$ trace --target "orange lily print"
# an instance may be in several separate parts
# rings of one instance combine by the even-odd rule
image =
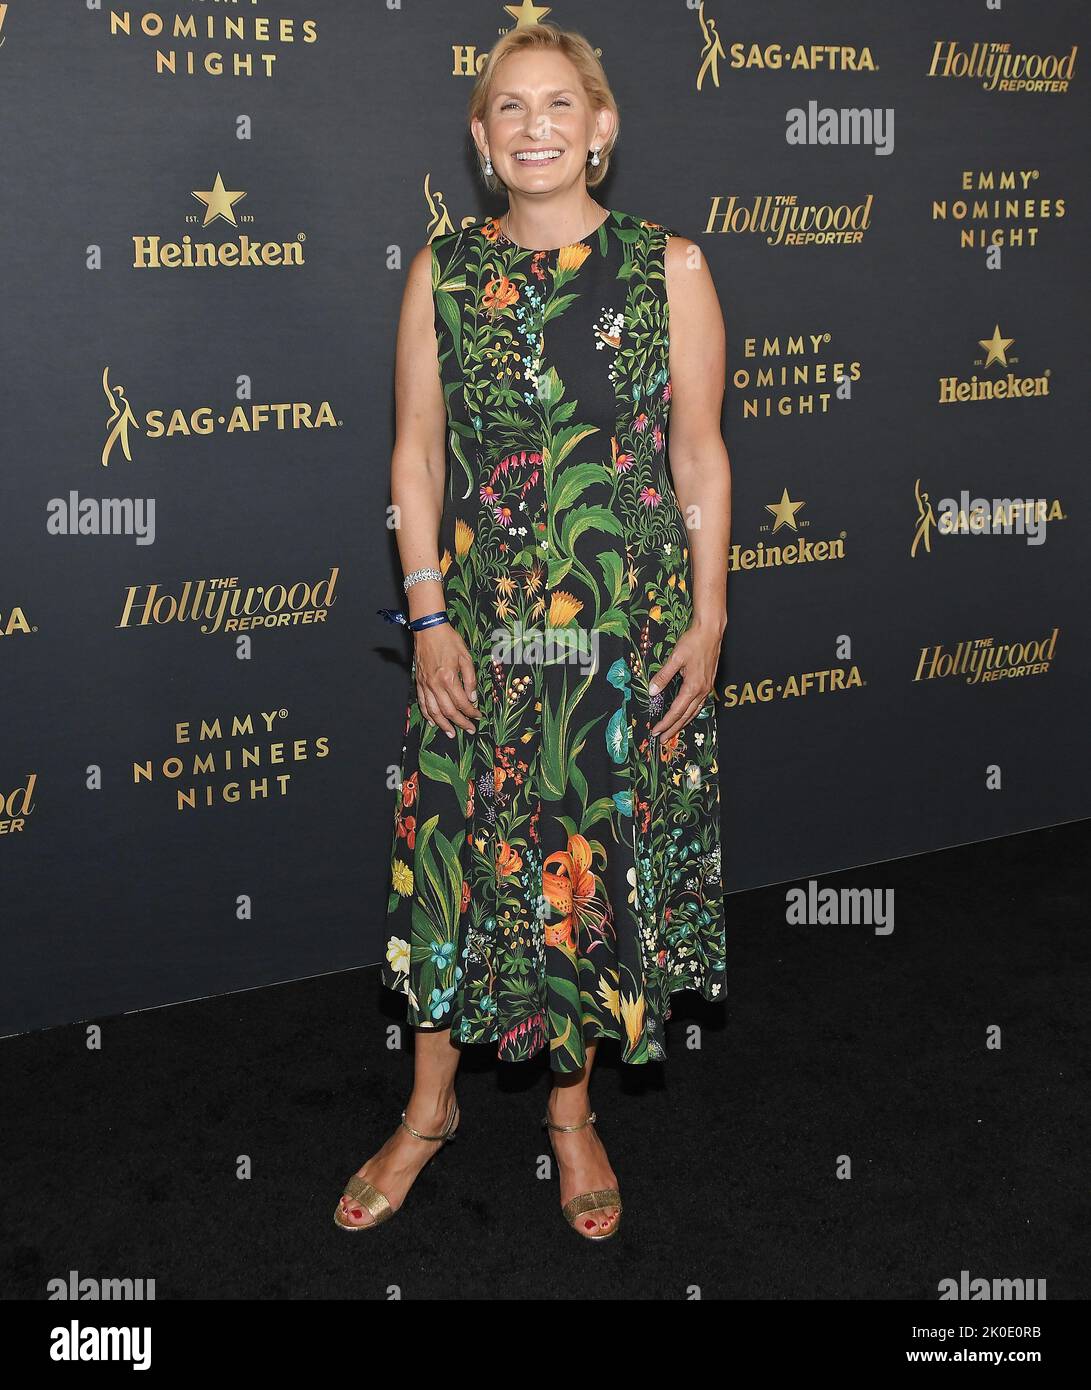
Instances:
[[[498,276],[487,284],[482,295],[482,306],[493,316],[511,307],[519,301],[520,296],[518,287],[505,276]]]
[[[605,917],[607,905],[598,891],[598,881],[591,867],[593,855],[590,844],[583,835],[569,836],[567,851],[557,851],[545,858],[543,869],[543,892],[550,906],[563,914],[560,921],[545,921],[545,945],[576,952],[581,926],[586,925],[594,929],[600,928]],[[555,863],[557,870],[549,868]]]
[[[498,850],[496,872],[499,877],[507,876],[518,872],[522,867],[522,859],[519,854],[507,841],[503,841]]]

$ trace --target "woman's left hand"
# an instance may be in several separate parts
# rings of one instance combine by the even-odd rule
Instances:
[[[695,620],[677,641],[669,657],[657,671],[652,673],[651,684],[662,691],[677,671],[684,670],[684,679],[675,700],[649,732],[663,739],[677,733],[699,712],[714,686],[726,622],[708,625]]]

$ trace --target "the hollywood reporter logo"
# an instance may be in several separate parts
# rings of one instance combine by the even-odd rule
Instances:
[[[239,632],[265,628],[293,627],[325,622],[336,600],[334,591],[340,568],[333,565],[328,576],[316,581],[298,580],[290,584],[252,585],[243,588],[236,577],[184,581],[178,593],[158,584],[127,587],[117,628],[164,626],[173,623],[195,623],[202,634],[229,631]]]

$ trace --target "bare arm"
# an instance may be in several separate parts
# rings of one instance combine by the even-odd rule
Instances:
[[[396,438],[391,460],[391,499],[396,509],[396,536],[404,575],[421,568],[441,569],[438,545],[446,467],[446,409],[440,376],[431,282],[431,246],[426,246],[414,256],[408,271],[396,342]],[[454,724],[472,732],[481,713],[475,706],[476,678],[472,658],[461,636],[449,622],[413,634],[418,700],[425,717],[454,738]],[[410,619],[446,609],[443,583],[435,579],[414,582],[407,595]]]
[[[665,269],[670,331],[669,365],[672,387],[669,435],[669,461],[678,501],[686,520],[692,572],[693,621],[655,677],[657,688],[662,688],[678,668],[685,668],[685,680],[675,700],[652,731],[670,737],[698,712],[714,684],[722,636],[727,624],[727,564],[731,516],[731,468],[720,425],[726,373],[726,332],[716,289],[700,247],[683,237],[671,237],[666,244]]]
[[[670,371],[672,384],[669,459],[678,499],[685,515],[692,506],[692,521],[687,517],[693,576],[694,621],[722,628],[726,625],[727,562],[731,515],[731,468],[720,425],[726,377],[726,335],[723,317],[713,280],[699,246],[685,238],[673,236],[667,243],[666,280],[670,319]]]
[[[430,245],[416,253],[408,270],[396,342],[395,381],[396,407],[396,437],[391,460],[391,500],[395,507],[397,543],[404,574],[426,567],[439,568],[438,537],[444,488],[446,419],[433,314]],[[412,585],[407,594],[411,618],[444,609],[443,587],[439,581],[427,580]]]

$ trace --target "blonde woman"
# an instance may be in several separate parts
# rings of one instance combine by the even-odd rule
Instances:
[[[544,24],[508,32],[488,55],[472,94],[469,123],[487,187],[507,192],[507,210],[433,239],[410,266],[397,341],[397,436],[390,479],[415,652],[394,828],[384,983],[404,995],[415,1044],[414,1084],[397,1130],[349,1181],[334,1214],[342,1229],[367,1230],[398,1212],[421,1168],[455,1135],[460,1119],[454,1087],[461,1046],[481,1042],[510,1062],[547,1054],[553,1083],[544,1120],[556,1156],[563,1218],[585,1239],[613,1237],[623,1212],[618,1175],[595,1128],[588,1090],[599,1039],[617,1038],[624,1064],[663,1060],[672,995],[683,988],[721,999],[725,968],[714,681],[725,626],[730,474],[720,423],[725,377],[725,331],[715,288],[698,246],[654,221],[595,201],[619,135],[619,113],[601,65],[585,38]]]

